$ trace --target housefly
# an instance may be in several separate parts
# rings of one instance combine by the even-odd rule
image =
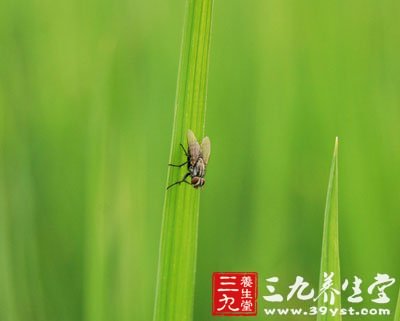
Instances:
[[[210,154],[210,140],[208,137],[204,137],[200,145],[194,134],[191,130],[188,130],[187,135],[187,139],[188,147],[186,151],[185,147],[181,144],[180,144],[187,158],[187,160],[183,163],[178,165],[172,164],[167,164],[170,166],[177,167],[181,167],[187,164],[187,169],[188,171],[185,175],[182,180],[176,182],[168,186],[167,189],[171,188],[173,186],[178,185],[182,183],[186,183],[193,186],[196,189],[203,186],[205,183],[204,177],[206,173],[206,169]],[[190,182],[186,180],[190,176],[191,180]]]

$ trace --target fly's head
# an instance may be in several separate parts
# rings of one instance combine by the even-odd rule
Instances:
[[[196,177],[192,177],[191,181],[191,185],[195,188],[197,189],[198,188],[204,186],[205,182],[205,179],[201,177],[195,176]]]

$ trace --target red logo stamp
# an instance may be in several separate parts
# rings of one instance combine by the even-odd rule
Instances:
[[[213,300],[212,315],[229,316],[255,316],[257,313],[257,272],[215,272],[213,275]]]

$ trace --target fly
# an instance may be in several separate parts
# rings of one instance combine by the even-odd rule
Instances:
[[[204,177],[206,173],[206,169],[210,154],[210,140],[208,137],[204,137],[200,145],[194,134],[191,130],[188,130],[187,135],[188,149],[187,147],[187,151],[184,146],[180,144],[187,158],[186,162],[178,165],[172,164],[168,164],[169,166],[176,167],[181,167],[187,164],[187,169],[188,171],[185,175],[182,180],[176,182],[168,186],[167,189],[171,188],[173,186],[178,185],[182,183],[186,183],[193,186],[196,189],[203,186],[205,183]],[[186,180],[190,176],[191,180],[190,182]]]

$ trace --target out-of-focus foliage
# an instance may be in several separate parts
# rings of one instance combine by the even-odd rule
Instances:
[[[340,291],[336,289],[342,284],[340,274],[340,258],[339,249],[338,218],[339,216],[338,209],[338,138],[337,136],[335,143],[329,178],[324,218],[323,239],[322,244],[321,263],[319,281],[319,289],[325,289],[327,283],[331,280],[334,290]],[[329,289],[324,294],[322,290],[316,296],[318,299],[318,309],[325,308],[327,305],[327,297],[329,300],[329,308],[339,311],[341,310],[341,295]],[[340,313],[333,315],[329,313],[320,313],[317,317],[317,321],[341,321],[342,317]],[[332,293],[334,298],[332,301]]]

